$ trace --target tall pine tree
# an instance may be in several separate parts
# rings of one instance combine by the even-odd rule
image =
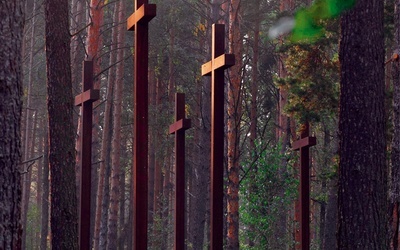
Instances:
[[[16,0],[18,1],[0,1],[0,56],[2,63],[0,70],[0,249],[21,249],[21,197],[20,174],[17,169],[21,159],[21,145],[20,132],[22,105],[22,57],[21,53],[22,49],[24,18],[24,1]]]
[[[51,179],[51,216],[50,214],[52,239],[51,241],[52,249],[77,249],[78,238],[77,234],[78,224],[76,191],[75,180],[75,129],[73,123],[73,103],[70,62],[70,48],[69,15],[68,0],[55,1],[49,0],[44,1],[45,9],[46,37],[47,86],[48,96],[47,102],[49,129],[49,159]]]
[[[341,64],[340,119],[339,123],[340,151],[339,185],[338,200],[339,218],[337,237],[339,249],[388,249],[387,218],[388,207],[387,194],[387,174],[385,148],[384,81],[384,44],[383,25],[384,1],[378,0],[358,0],[354,8],[343,15],[341,19],[341,35],[339,57]]]

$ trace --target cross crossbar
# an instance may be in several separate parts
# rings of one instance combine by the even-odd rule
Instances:
[[[132,31],[136,30],[135,29],[136,24],[141,23],[147,23],[151,21],[156,15],[156,5],[154,4],[142,4],[127,20],[127,30]]]
[[[191,128],[191,120],[189,119],[181,119],[170,125],[169,129],[169,133],[171,134],[175,134],[175,132],[184,129],[182,130],[186,130],[190,128]]]
[[[219,69],[223,70],[227,69],[235,64],[235,58],[233,54],[224,54],[220,56],[211,61],[208,62],[202,65],[202,76],[211,76],[211,72],[214,70],[218,70]]]
[[[292,143],[292,149],[296,151],[300,150],[302,148],[314,146],[316,145],[316,137],[304,137],[306,138],[302,138]]]
[[[100,95],[100,93],[98,89],[89,89],[75,97],[75,106],[81,106],[86,102],[93,102],[99,99]]]

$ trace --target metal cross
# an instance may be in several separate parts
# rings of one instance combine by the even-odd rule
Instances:
[[[309,167],[310,169],[309,148],[312,146],[316,145],[316,137],[309,137],[309,124],[310,123],[306,122],[303,129],[301,133],[301,139],[297,141],[293,142],[292,147],[295,150],[300,150],[300,249],[305,250],[310,250],[310,176]]]
[[[133,153],[134,159],[132,175],[134,182],[134,187],[132,199],[134,207],[132,216],[134,224],[133,236],[134,242],[134,249],[147,249],[148,213],[148,52],[149,48],[148,41],[148,24],[150,20],[156,16],[156,4],[148,4],[148,0],[135,0],[135,12],[127,19],[127,29],[136,31],[134,41],[135,45],[134,60],[134,146]]]
[[[223,245],[223,169],[224,137],[224,70],[234,65],[235,61],[234,55],[230,54],[225,54],[225,28],[224,24],[213,24],[212,29],[212,60],[202,65],[202,76],[211,76],[211,188],[210,203],[211,207],[210,212],[210,241],[211,249],[222,249]]]
[[[176,250],[185,250],[185,130],[191,127],[191,119],[185,119],[185,95],[182,93],[176,93],[175,100],[175,122],[169,128],[169,134],[175,134],[175,208],[174,243],[175,241],[174,248]]]
[[[83,74],[82,93],[75,97],[75,106],[82,106],[82,113],[81,120],[82,118],[81,136],[80,163],[81,161],[80,176],[80,209],[79,232],[79,242],[81,250],[90,250],[90,214],[91,206],[90,208],[91,192],[91,168],[92,148],[91,150],[92,142],[92,120],[93,102],[99,99],[99,89],[93,89],[93,61],[84,61],[83,68]]]

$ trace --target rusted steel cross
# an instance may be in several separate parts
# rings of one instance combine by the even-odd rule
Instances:
[[[93,61],[84,61],[83,68],[83,74],[82,93],[75,97],[75,106],[82,106],[82,114],[81,118],[82,122],[81,133],[81,138],[80,160],[81,164],[80,171],[80,201],[79,240],[80,250],[90,250],[90,214],[91,206],[90,208],[91,184],[91,162],[92,152],[91,148],[92,144],[92,120],[93,102],[99,99],[99,90],[93,88]]]
[[[148,53],[149,49],[148,40],[148,24],[152,18],[156,16],[156,4],[148,4],[148,0],[135,0],[135,12],[127,19],[127,30],[135,30],[134,47],[135,45],[134,60],[134,146],[133,153],[134,159],[132,175],[134,182],[134,190],[132,198],[134,207],[132,216],[134,224],[133,236],[134,242],[134,249],[142,250],[147,248],[148,212]]]
[[[210,203],[211,207],[210,211],[210,243],[211,249],[222,249],[223,245],[223,168],[224,140],[224,70],[234,65],[235,61],[234,55],[230,54],[225,54],[225,26],[222,24],[213,24],[212,29],[212,60],[202,65],[202,76],[211,76],[211,190]]]
[[[310,250],[310,174],[309,170],[310,166],[309,149],[312,146],[316,145],[316,137],[309,137],[309,124],[310,123],[306,122],[302,130],[301,135],[301,139],[297,141],[293,142],[292,147],[295,150],[300,150],[300,249],[305,250]]]
[[[175,100],[175,122],[169,128],[169,134],[175,134],[175,208],[174,243],[175,241],[174,248],[176,250],[181,250],[185,249],[185,130],[191,127],[191,119],[185,119],[185,95],[182,93],[176,93]]]

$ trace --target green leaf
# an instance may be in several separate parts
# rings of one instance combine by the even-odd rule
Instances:
[[[318,26],[315,21],[312,14],[311,14],[309,9],[300,9],[295,15],[295,26],[292,32],[291,39],[293,41],[314,40],[318,38],[323,34],[323,30],[322,27]]]
[[[316,40],[322,36],[325,32],[322,25],[320,23],[321,20],[333,18],[339,16],[342,12],[347,10],[351,8],[356,4],[356,0],[318,0],[311,6],[307,8],[302,8],[297,11],[295,15],[295,22],[290,39],[295,42],[302,42],[300,41],[312,42]]]

